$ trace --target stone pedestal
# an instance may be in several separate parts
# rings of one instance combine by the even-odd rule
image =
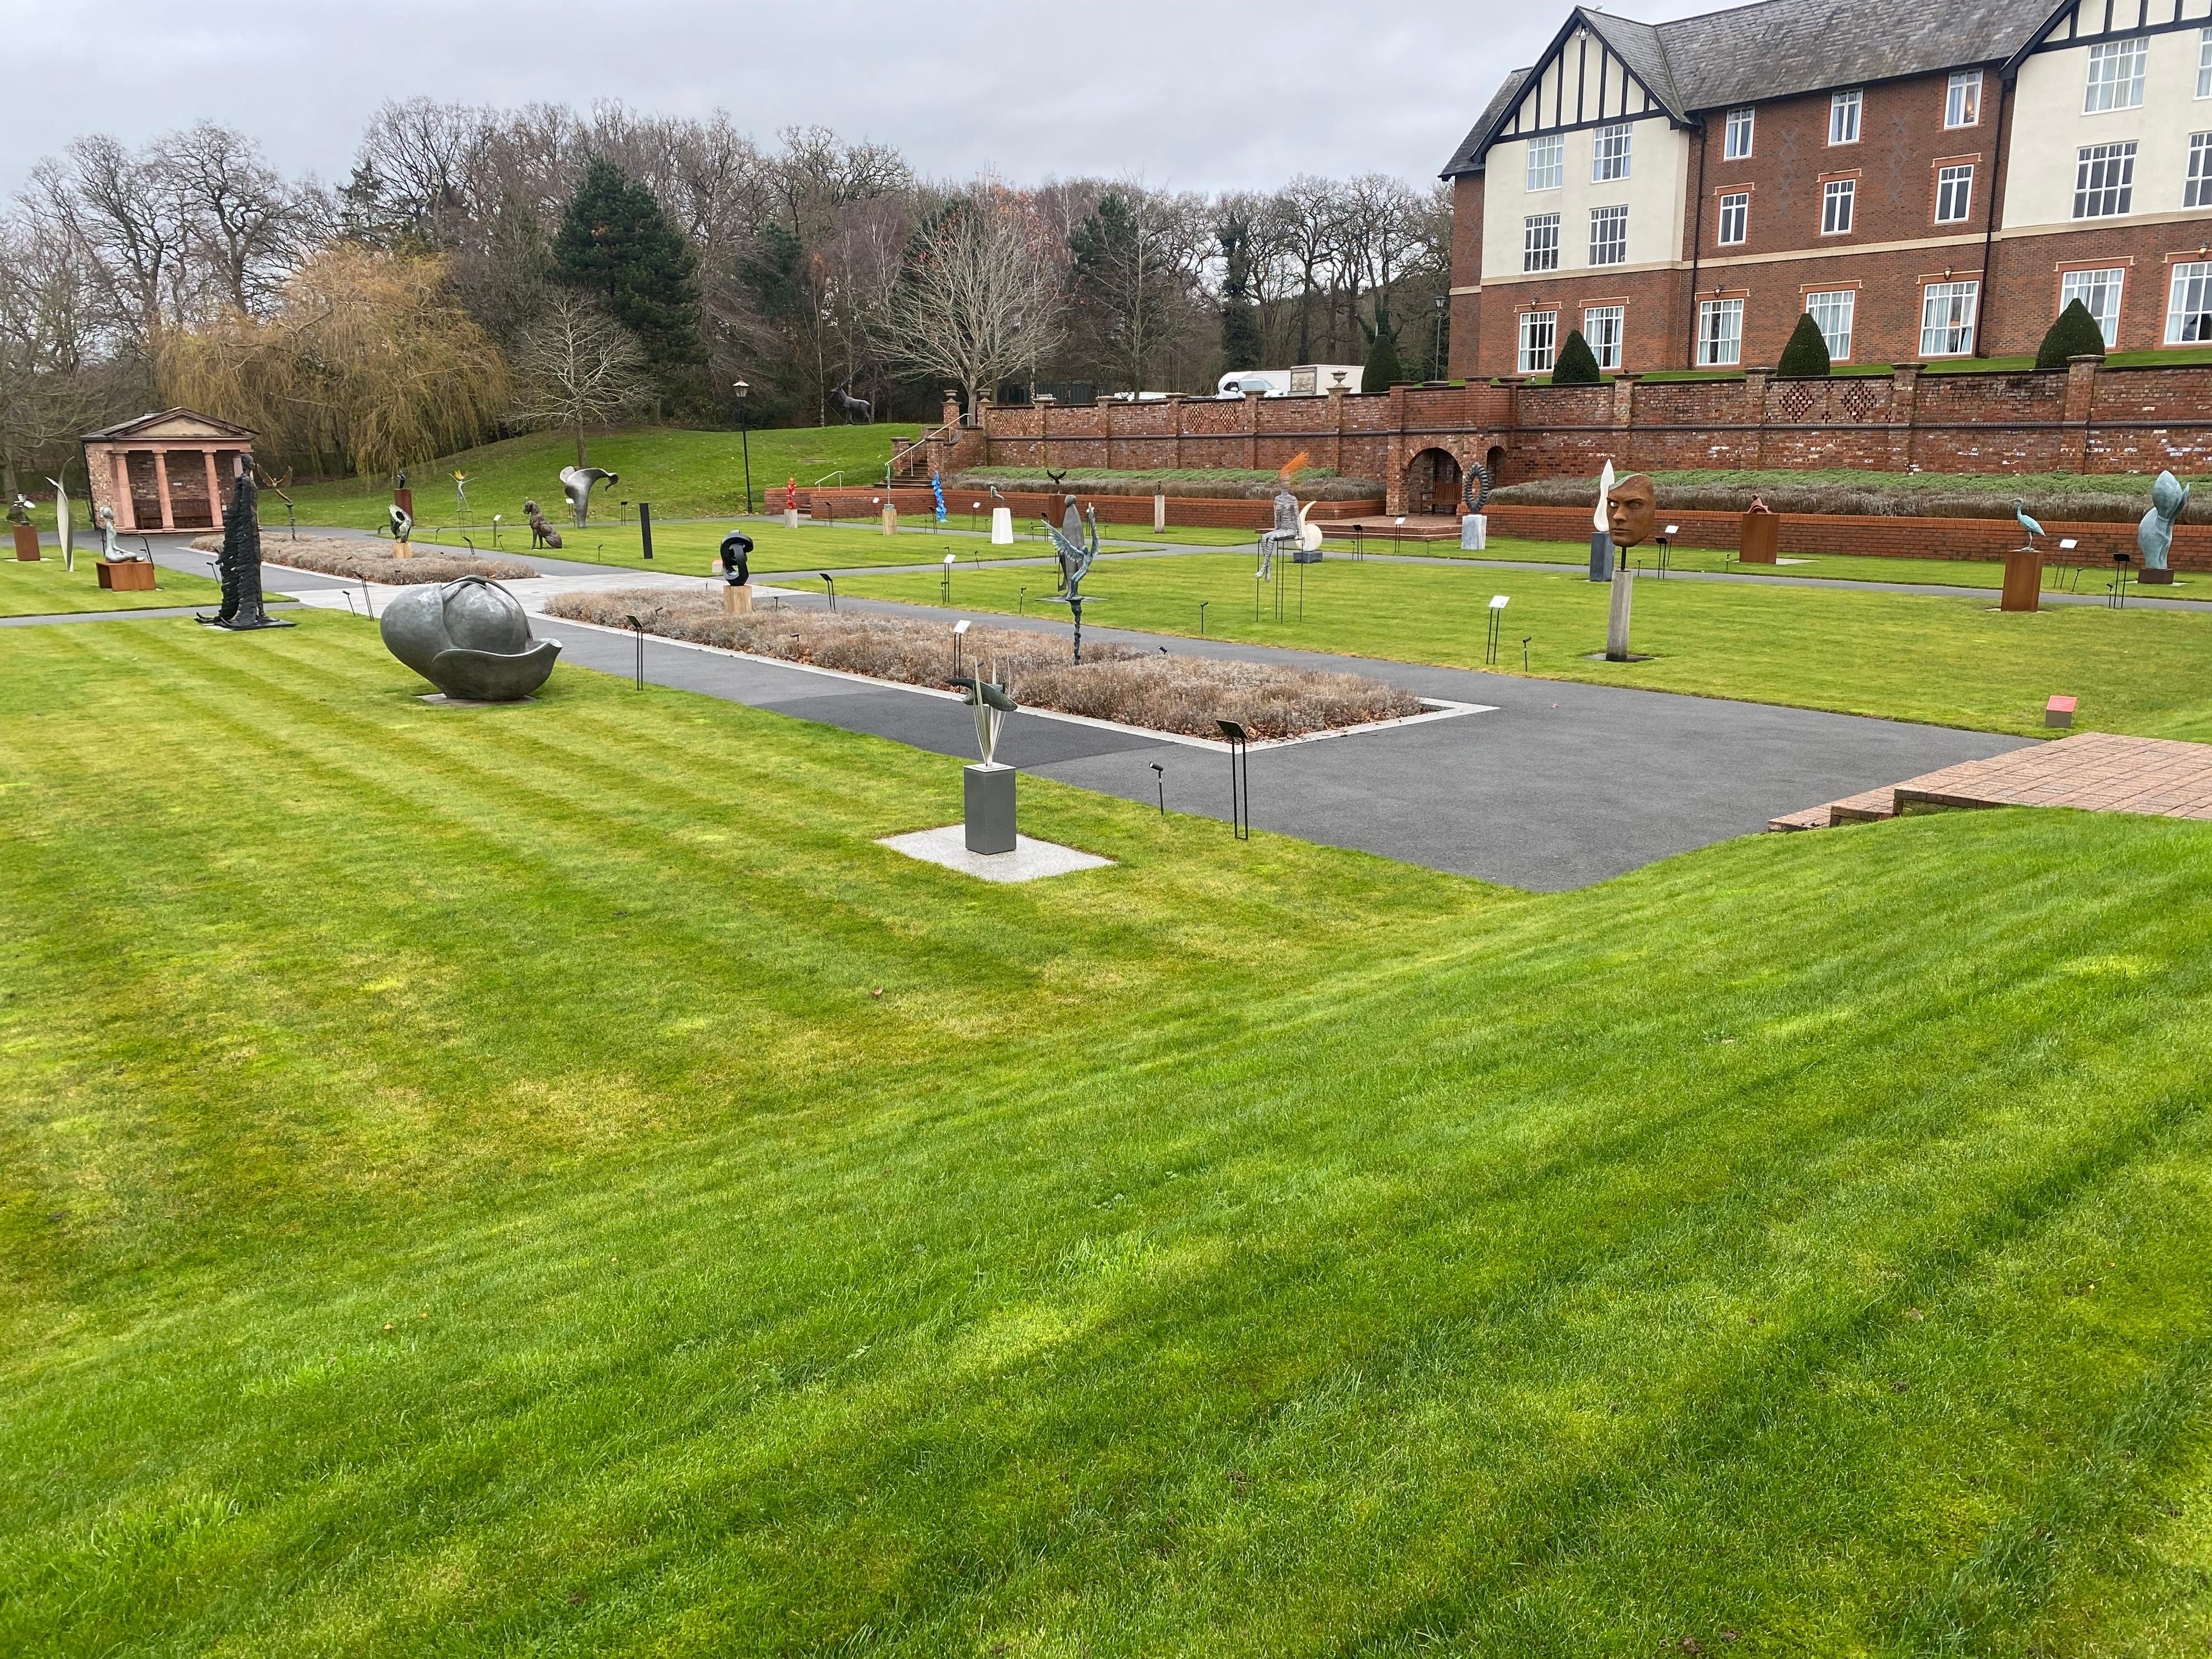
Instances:
[[[990,544],[1009,546],[1014,543],[1011,508],[1005,507],[994,507],[992,512]]]
[[[2025,548],[2007,552],[2000,609],[2004,611],[2036,612],[2039,608],[2042,557],[2039,549]]]
[[[1600,531],[1593,533],[1590,543],[1589,579],[1594,582],[1609,581],[1613,574],[1614,549],[1608,532]]]
[[[1153,528],[1156,532],[1167,529],[1167,496],[1163,493],[1156,493],[1153,499]]]
[[[963,770],[965,847],[969,853],[986,855],[1012,854],[1016,848],[1016,769],[1000,764],[967,766]]]
[[[799,508],[794,505],[789,505],[785,508],[782,518],[783,526],[787,529],[795,529],[799,527]]]
[[[748,584],[726,584],[723,588],[725,615],[734,617],[749,614],[753,607],[753,593],[751,585]]]
[[[1779,518],[1778,514],[1747,512],[1742,515],[1740,538],[1739,563],[1759,563],[1772,565],[1778,563]]]
[[[36,562],[40,560],[41,555],[35,525],[22,524],[12,526],[15,556],[20,562]]]
[[[882,532],[887,536],[895,535],[897,530],[897,510],[894,505],[886,502],[882,508]]]
[[[1477,514],[1462,514],[1460,546],[1462,550],[1485,550],[1486,547],[1487,515]]]
[[[1612,574],[1606,657],[1608,661],[1619,662],[1630,660],[1629,646],[1633,583],[1632,570],[1623,563]]]

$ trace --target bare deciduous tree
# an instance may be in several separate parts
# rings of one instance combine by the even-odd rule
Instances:
[[[578,465],[586,465],[586,427],[592,422],[605,424],[636,412],[650,401],[653,391],[644,356],[631,335],[586,295],[557,288],[550,292],[543,318],[523,342],[512,364],[521,395],[512,417],[520,425],[573,428]]]
[[[992,184],[949,204],[916,237],[886,325],[886,341],[894,361],[915,372],[951,378],[964,389],[969,410],[1000,380],[1030,368],[1059,342],[1060,272],[1050,240],[1023,198]]]

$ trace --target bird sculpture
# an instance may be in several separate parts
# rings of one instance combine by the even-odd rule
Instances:
[[[396,550],[406,548],[411,541],[411,532],[414,522],[410,514],[404,507],[395,502],[388,507],[389,528]]]
[[[2026,550],[2034,550],[2034,538],[2047,533],[2039,522],[2026,513],[2024,498],[2014,498],[2015,518],[2029,538]]]
[[[1064,526],[1057,528],[1044,521],[1043,526],[1055,550],[1061,578],[1060,592],[1056,597],[1065,601],[1079,597],[1079,586],[1098,554],[1099,540],[1094,508],[1090,511],[1087,535],[1074,502],[1069,502]]]
[[[1006,715],[1018,707],[1012,696],[1006,678],[995,682],[988,678],[989,665],[984,665],[975,677],[954,677],[950,683],[964,690],[966,701],[974,713],[981,759],[986,767],[994,764],[995,748]]]

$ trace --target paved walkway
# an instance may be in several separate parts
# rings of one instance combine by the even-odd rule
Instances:
[[[1260,828],[1541,891],[1576,888],[1676,853],[1757,830],[1793,806],[2023,747],[2019,738],[1806,710],[1101,629],[1091,637],[1215,657],[1291,663],[1386,678],[1428,698],[1489,706],[1488,712],[1264,750],[1250,759],[1254,823]],[[901,742],[946,756],[973,758],[973,720],[958,700],[648,638],[645,666],[650,680]],[[1163,781],[1170,809],[1227,819],[1231,805],[1226,757],[1147,734],[1025,713],[1008,722],[1000,757],[1041,775],[1152,805]],[[564,661],[628,678],[636,649],[629,635],[563,621],[538,625],[564,642]],[[520,583],[534,604],[558,587],[699,580],[542,559],[547,586]],[[360,605],[360,583],[270,571],[267,586],[331,610]],[[942,611],[845,599],[842,605],[945,622]],[[1065,623],[994,617],[997,624],[1066,635]],[[163,562],[197,571],[205,559],[174,546],[162,550]],[[789,594],[783,603],[814,607],[825,601],[815,592]]]
[[[2033,744],[1994,757],[1970,761],[1774,819],[1769,828],[1784,830],[1833,827],[1844,823],[1881,820],[1917,810],[2043,805],[2212,820],[2212,744],[2087,732],[2049,744]]]

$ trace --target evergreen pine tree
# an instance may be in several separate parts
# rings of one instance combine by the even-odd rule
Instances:
[[[691,380],[702,356],[698,333],[698,310],[694,280],[697,261],[679,230],[668,219],[650,191],[605,157],[593,157],[564,213],[552,246],[552,275],[556,281],[588,291],[599,299],[611,314],[635,334],[648,362],[665,383]]]
[[[1221,322],[1221,344],[1224,369],[1231,372],[1259,367],[1262,348],[1257,311],[1250,297],[1249,226],[1241,216],[1231,215],[1216,232],[1224,260]]]
[[[2072,356],[2093,355],[2101,360],[2106,352],[2101,329],[2085,305],[2078,297],[2063,308],[2045,334],[2037,354],[2036,367],[2040,369],[2064,368]]]
[[[1828,375],[1832,371],[1831,355],[1820,326],[1809,311],[1800,314],[1796,325],[1778,362],[1777,374],[1781,377],[1807,377]]]
[[[1578,331],[1571,331],[1558,353],[1550,381],[1553,386],[1599,384],[1601,377],[1598,364],[1583,334]]]
[[[1398,330],[1389,319],[1382,303],[1378,299],[1374,325],[1355,317],[1370,344],[1364,368],[1362,391],[1367,392],[1382,392],[1407,379],[1397,349]]]

